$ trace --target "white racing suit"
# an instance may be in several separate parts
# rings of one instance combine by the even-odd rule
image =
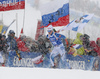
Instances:
[[[54,33],[50,34],[52,35],[47,35],[47,37],[51,42],[54,47],[51,53],[50,54],[50,58],[51,66],[54,66],[54,58],[58,55],[60,54],[61,58],[61,59],[63,63],[64,65],[65,63],[66,67],[70,68],[69,63],[67,63],[65,55],[65,49],[61,39],[63,38],[63,39],[67,38],[65,36],[60,34]],[[59,36],[60,36],[60,37],[59,38]]]

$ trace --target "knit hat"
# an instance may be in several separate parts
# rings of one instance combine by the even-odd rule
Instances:
[[[54,26],[50,25],[47,27],[47,31],[51,31],[52,30],[53,32],[53,27]]]
[[[11,31],[10,29],[9,34],[13,34],[11,33],[15,34],[15,33],[12,29]]]
[[[19,38],[22,40],[26,38],[26,37],[27,36],[23,35]]]

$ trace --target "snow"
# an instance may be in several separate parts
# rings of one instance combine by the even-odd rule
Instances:
[[[99,76],[100,78],[99,74],[100,76],[100,71],[89,71],[77,70],[71,69],[73,70],[63,69],[50,69],[34,68],[6,68],[0,67],[0,79],[100,79]],[[34,6],[26,2],[30,0],[26,0],[25,16],[24,33],[24,34],[33,38],[35,38],[36,29],[38,20],[42,19],[41,18],[41,15],[39,10],[36,10],[36,8],[31,6]],[[2,20],[2,12],[3,14],[3,20],[5,25],[10,25],[11,22],[15,19],[16,19],[16,13],[18,13],[18,37],[20,34],[20,32],[23,26],[24,10],[16,10],[12,11],[0,12],[0,20]],[[13,30],[17,33],[16,30],[16,20],[11,26],[7,32],[8,34],[8,31],[12,29]],[[90,36],[95,36],[95,31],[94,33],[87,30],[87,34],[90,34]],[[64,32],[61,33],[68,37],[68,31],[64,31]],[[96,30],[98,29],[98,33],[96,33],[96,36],[99,36],[99,29],[97,28],[92,27],[92,29],[96,29]],[[71,35],[71,38],[75,38],[75,35]],[[56,30],[60,29],[61,28],[63,27],[57,27]],[[92,40],[97,40],[92,37],[90,37],[94,39]],[[45,0],[40,1],[43,2],[45,2]],[[91,28],[90,25],[89,28]],[[75,32],[72,33],[75,34]],[[90,0],[92,1],[94,0]]]
[[[100,6],[100,0],[89,0],[99,4],[99,8]]]
[[[100,72],[94,71],[87,71],[79,70],[75,70],[71,69],[73,70],[65,69],[49,69],[35,68],[2,68],[1,66],[0,71],[0,79],[100,79]]]

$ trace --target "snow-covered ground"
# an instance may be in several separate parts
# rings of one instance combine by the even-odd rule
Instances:
[[[49,69],[35,68],[0,68],[0,79],[100,79],[100,72],[94,71],[90,71],[76,70],[61,69]]]

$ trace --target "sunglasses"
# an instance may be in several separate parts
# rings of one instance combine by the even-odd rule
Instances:
[[[51,32],[51,30],[48,30],[48,32]]]

